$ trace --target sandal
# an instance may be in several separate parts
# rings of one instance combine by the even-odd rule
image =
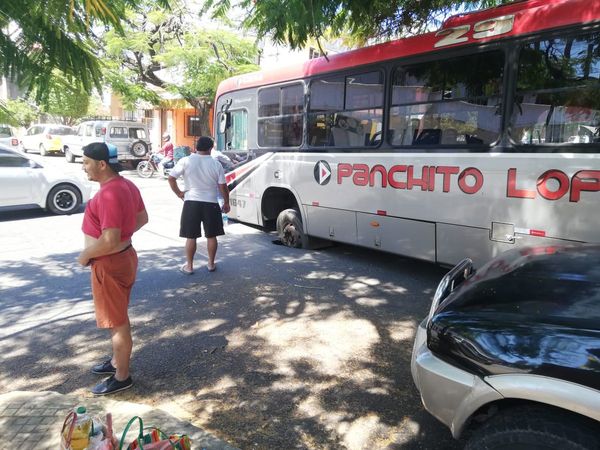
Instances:
[[[208,272],[213,272],[215,271],[217,267],[216,268],[216,264],[212,266],[212,269],[211,267],[207,265],[207,268]]]
[[[179,269],[180,272],[186,275],[191,275],[195,272],[193,271],[194,270],[190,271],[186,269],[187,264],[183,264]]]

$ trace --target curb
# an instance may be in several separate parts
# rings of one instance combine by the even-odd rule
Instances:
[[[137,415],[142,417],[145,426],[154,425],[169,433],[187,434],[192,441],[192,450],[238,450],[186,421],[180,419],[161,409],[152,408],[146,405],[114,400],[104,397],[85,398],[48,391],[40,392],[16,391],[0,395],[0,435],[2,439],[3,448],[17,448],[21,450],[55,450],[60,448],[60,433],[63,422],[69,410],[77,406],[85,406],[91,415],[102,417],[108,412],[112,412],[115,434],[119,439],[128,420]]]

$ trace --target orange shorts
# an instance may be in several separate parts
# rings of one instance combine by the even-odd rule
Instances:
[[[128,312],[129,297],[136,278],[138,259],[136,251],[131,246],[122,252],[93,259],[91,263],[91,283],[96,315],[96,319],[98,328],[113,328],[129,323]]]

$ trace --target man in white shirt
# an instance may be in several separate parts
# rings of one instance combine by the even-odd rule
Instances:
[[[202,223],[207,241],[208,262],[207,268],[210,273],[216,271],[215,258],[218,246],[217,237],[224,234],[221,212],[226,213],[230,212],[229,199],[229,192],[226,182],[223,168],[219,162],[210,156],[214,143],[210,137],[203,136],[198,139],[195,149],[190,155],[179,160],[176,165],[171,171],[168,178],[169,185],[175,194],[184,201],[181,218],[180,237],[186,238],[185,250],[186,256],[186,263],[180,267],[180,271],[185,274],[190,275],[194,272],[193,262],[197,247],[196,239],[202,236],[201,227]],[[186,190],[182,192],[177,183],[177,179],[183,175]],[[218,192],[220,192],[224,202],[221,208],[218,202]]]

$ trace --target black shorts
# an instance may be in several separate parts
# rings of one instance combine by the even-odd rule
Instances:
[[[224,235],[223,222],[222,220],[221,209],[218,203],[213,203],[198,201],[184,201],[181,217],[180,232],[180,237],[194,239],[202,236],[201,227],[202,223],[205,237],[209,238]]]

